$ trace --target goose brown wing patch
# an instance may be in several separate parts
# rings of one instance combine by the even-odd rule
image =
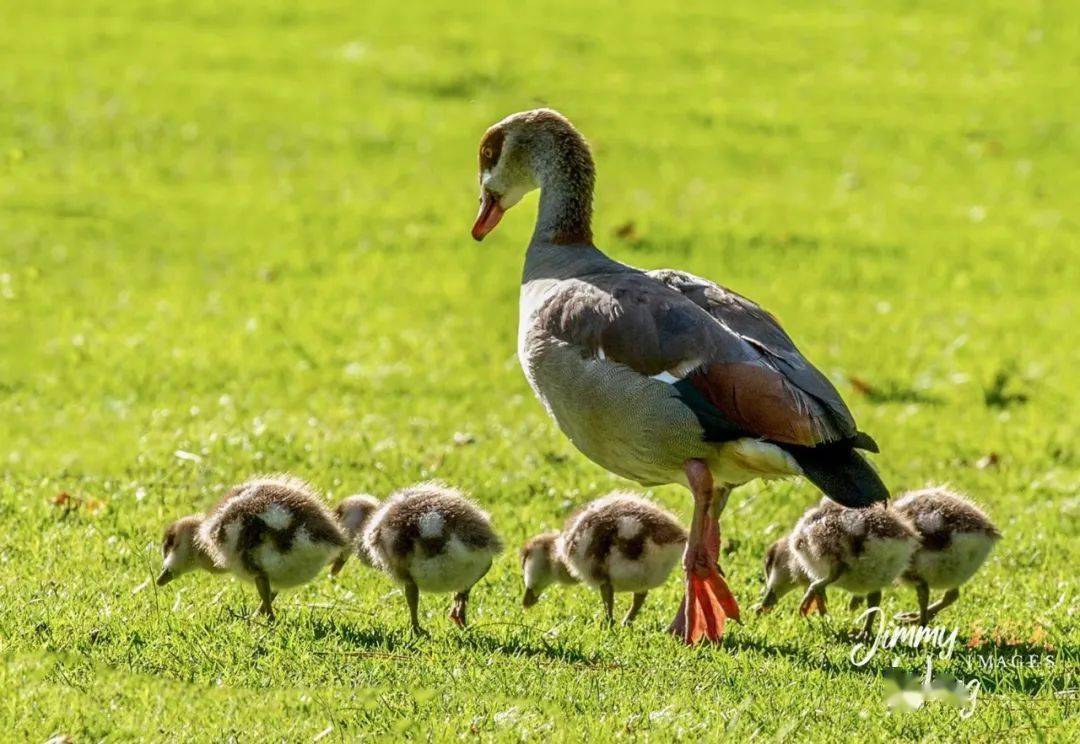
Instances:
[[[751,433],[781,443],[811,446],[826,440],[827,433],[821,430],[813,413],[797,390],[779,373],[761,364],[742,362],[719,362],[693,372],[687,379],[697,390],[731,422]]]

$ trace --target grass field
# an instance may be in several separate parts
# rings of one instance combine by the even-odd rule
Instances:
[[[1078,739],[1080,509],[1077,198],[1080,193],[1080,8],[1059,2],[858,3],[680,2],[513,4],[341,2],[58,2],[4,3],[0,35],[0,672],[2,738],[37,741],[65,732],[79,741],[411,738],[794,738],[815,740]],[[476,210],[476,143],[486,126],[508,113],[541,104],[560,108],[591,138],[598,164],[596,239],[613,256],[646,268],[678,266],[720,281],[771,308],[883,447],[875,462],[894,491],[947,481],[984,503],[1006,538],[942,623],[960,631],[958,652],[933,668],[982,684],[973,717],[935,701],[908,715],[890,711],[881,698],[888,669],[922,673],[925,652],[882,653],[864,668],[850,664],[845,602],[836,594],[827,624],[799,619],[791,596],[774,615],[731,628],[721,648],[684,649],[663,633],[681,590],[675,579],[651,598],[633,631],[601,631],[598,599],[582,588],[553,591],[524,615],[515,549],[506,552],[474,594],[473,627],[462,634],[445,619],[448,597],[422,600],[431,639],[412,642],[401,592],[360,565],[281,598],[276,625],[246,618],[257,602],[252,588],[202,574],[156,589],[160,532],[169,519],[210,505],[227,485],[260,471],[295,471],[336,499],[360,489],[380,495],[423,478],[443,478],[473,492],[511,546],[621,482],[578,455],[532,397],[514,358],[520,269],[536,206],[534,194],[481,246],[467,237]],[[725,516],[726,571],[746,611],[758,599],[763,549],[819,496],[807,482],[752,483],[736,492]],[[674,486],[650,494],[688,518],[690,496]],[[905,588],[885,595],[889,613],[914,604]],[[51,503],[63,492],[84,501],[71,511]]]

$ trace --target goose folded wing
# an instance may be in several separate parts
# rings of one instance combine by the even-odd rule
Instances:
[[[710,439],[723,440],[750,435],[786,444],[809,446],[849,439],[857,434],[852,418],[828,382],[804,360],[781,328],[765,314],[766,322],[753,317],[754,304],[745,310],[721,308],[714,311],[661,278],[638,272],[600,275],[568,282],[546,302],[540,319],[547,333],[580,349],[583,354],[623,364],[643,375],[672,384],[675,394],[696,413]],[[831,391],[840,408],[817,396]],[[735,315],[734,325],[726,322],[724,314]],[[803,376],[812,383],[804,387]]]
[[[745,342],[757,348],[772,366],[782,373],[785,379],[803,394],[810,397],[827,412],[844,438],[854,437],[858,447],[877,451],[877,446],[869,436],[857,431],[854,418],[839,393],[829,380],[804,357],[773,315],[752,301],[730,290],[708,280],[689,273],[675,270],[659,270],[647,273],[651,278],[678,292],[706,312]]]

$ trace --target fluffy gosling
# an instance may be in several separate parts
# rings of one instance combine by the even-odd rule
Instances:
[[[348,545],[348,540],[337,520],[308,484],[285,474],[254,479],[233,487],[208,515],[192,515],[176,521],[166,529],[163,544],[164,567],[156,582],[160,587],[190,570],[203,569],[215,572],[230,572],[257,587],[261,600],[260,612],[273,620],[272,603],[279,590],[301,585],[311,580]]]
[[[916,588],[919,607],[918,612],[901,614],[898,619],[926,626],[942,610],[959,599],[959,587],[971,578],[985,561],[1001,534],[983,511],[959,494],[944,487],[934,487],[904,494],[892,505],[896,512],[912,523],[920,538],[920,544],[901,579]],[[943,596],[933,604],[929,603],[930,589],[945,589]]]
[[[471,588],[490,570],[494,556],[502,550],[502,543],[493,530],[488,515],[467,499],[458,490],[439,483],[428,482],[394,492],[372,515],[363,534],[363,544],[374,565],[387,573],[403,586],[409,609],[412,630],[417,636],[426,634],[418,620],[419,591],[455,593],[450,619],[463,628],[466,624],[466,608]]]
[[[816,608],[822,615],[826,612],[825,589],[832,584],[857,596],[865,595],[869,607],[879,607],[882,589],[895,581],[907,568],[917,545],[917,538],[911,525],[883,505],[859,509],[846,508],[828,499],[823,499],[819,505],[808,510],[798,522],[790,535],[771,545],[765,559],[766,589],[758,612],[771,611],[779,598],[797,585],[808,585],[800,606],[800,612],[805,616]],[[874,619],[874,613],[867,613],[862,633],[869,633]]]
[[[569,519],[562,534],[546,533],[527,542],[522,550],[522,566],[526,588],[523,603],[526,608],[535,604],[543,590],[552,583],[574,583],[579,580],[599,590],[604,607],[606,625],[613,625],[614,597],[615,592],[633,592],[631,606],[621,623],[626,627],[632,623],[645,601],[648,591],[661,585],[682,556],[687,540],[687,532],[673,515],[655,504],[629,493],[616,492],[591,502]]]

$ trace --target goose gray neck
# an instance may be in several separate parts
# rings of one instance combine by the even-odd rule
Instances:
[[[592,245],[591,219],[595,170],[588,146],[576,131],[562,131],[544,132],[532,148],[533,155],[532,166],[535,178],[541,189],[537,220],[532,241],[561,245]]]
[[[558,244],[542,239],[535,234],[526,252],[522,281],[523,285],[536,280],[562,280],[587,276],[593,274],[624,270],[626,267],[611,259],[590,243]]]

